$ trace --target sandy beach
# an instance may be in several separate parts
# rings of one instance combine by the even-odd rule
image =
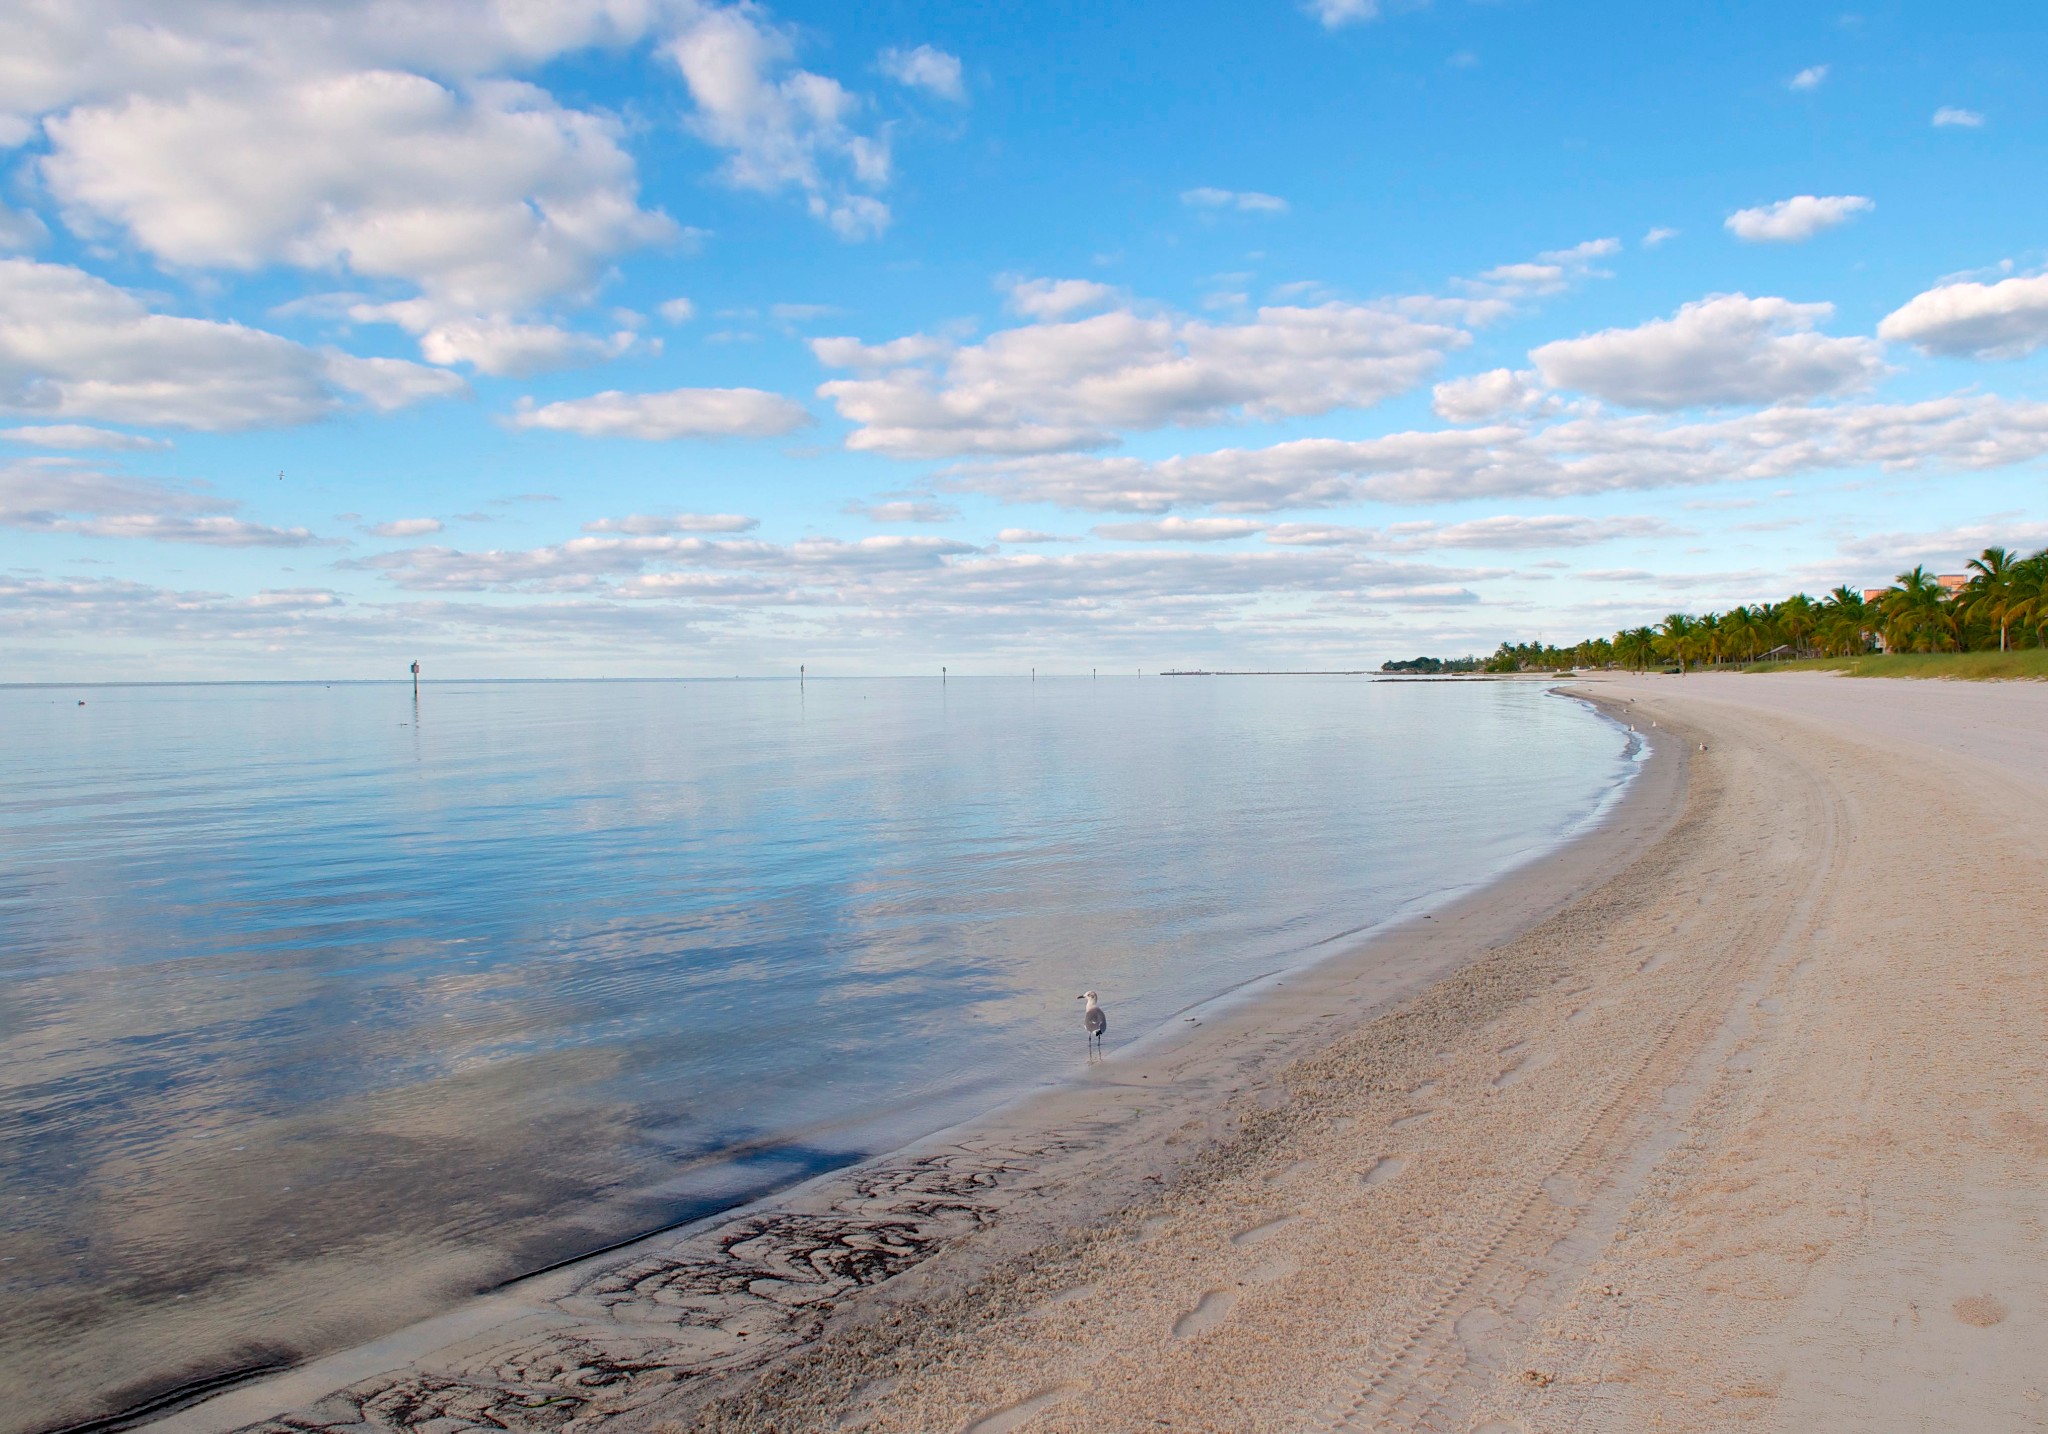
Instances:
[[[389,1339],[193,1405],[160,1421],[163,1431],[423,1429],[682,1431],[1452,1430],[2021,1429],[2048,1426],[2048,1210],[2041,891],[2048,876],[2048,688],[1781,677],[1594,678],[1575,685],[1652,736],[1653,758],[1608,822],[1559,853],[1321,965],[1197,1012],[1078,1082],[718,1220],[529,1281]]]

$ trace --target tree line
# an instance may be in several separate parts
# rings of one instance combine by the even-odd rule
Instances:
[[[1922,565],[1898,575],[1892,586],[1866,600],[1861,591],[1841,585],[1819,601],[1801,592],[1785,599],[1699,615],[1672,612],[1659,624],[1636,627],[1568,647],[1504,642],[1484,666],[1493,672],[1580,667],[1622,667],[1640,670],[1671,663],[1683,671],[1695,666],[1753,662],[1767,658],[1826,658],[1859,656],[1871,652],[1951,652],[2048,646],[2048,549],[2023,558],[2003,547],[1989,547],[1968,563],[1968,581],[1951,591]]]

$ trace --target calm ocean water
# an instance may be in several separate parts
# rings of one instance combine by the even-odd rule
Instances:
[[[842,1162],[1079,1070],[1085,1057],[1075,992],[1097,988],[1112,1016],[1110,1052],[1198,1001],[1341,944],[1347,935],[1468,886],[1547,849],[1611,798],[1631,769],[1623,734],[1579,705],[1526,684],[1401,684],[1337,678],[432,684],[427,688],[281,685],[0,690],[0,1328],[0,1386],[47,1379],[54,1402],[24,1428],[104,1411],[191,1376],[288,1359],[391,1328],[475,1289]]]

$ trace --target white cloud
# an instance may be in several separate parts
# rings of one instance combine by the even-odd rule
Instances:
[[[1250,520],[1227,518],[1188,518],[1175,516],[1158,520],[1100,525],[1093,530],[1098,536],[1118,540],[1148,542],[1188,541],[1195,542],[1227,541],[1254,535],[1262,531],[1264,525]]]
[[[1788,88],[1797,91],[1810,91],[1818,88],[1826,80],[1831,67],[1826,64],[1818,64],[1802,69],[1788,81]]]
[[[276,335],[237,324],[151,313],[134,295],[72,267],[0,258],[0,411],[207,430],[228,430],[303,423],[325,416],[342,405],[337,389],[357,394],[381,409],[463,390],[460,378],[396,360],[361,359],[309,349]]]
[[[1117,299],[1117,290],[1099,282],[1077,279],[1040,279],[1019,280],[1009,286],[1008,306],[1019,315],[1040,320],[1057,320],[1088,309],[1104,307]]]
[[[0,527],[101,537],[136,538],[224,547],[304,547],[321,541],[305,527],[281,528],[246,521],[232,515],[239,505],[204,490],[105,473],[70,460],[39,459],[0,466]]]
[[[781,395],[752,388],[684,388],[664,392],[632,393],[610,390],[586,398],[523,407],[510,418],[515,427],[569,432],[588,437],[622,437],[646,440],[718,437],[760,437],[787,434],[812,422],[803,406]]]
[[[1286,213],[1289,208],[1287,201],[1276,196],[1254,191],[1235,191],[1211,187],[1199,187],[1183,191],[1180,197],[1183,203],[1191,207],[1214,210],[1228,209],[1243,212],[1266,213]]]
[[[738,7],[704,9],[663,47],[684,78],[697,108],[690,125],[699,136],[728,152],[725,176],[735,186],[771,194],[793,188],[805,194],[811,212],[848,240],[877,236],[889,225],[889,208],[870,193],[889,182],[891,163],[886,131],[864,135],[851,126],[862,101],[833,79],[790,66],[795,50],[788,36],[771,26],[758,8]]]
[[[1772,204],[1735,211],[1725,222],[1726,230],[1745,242],[1795,243],[1809,240],[1824,231],[1845,223],[1857,215],[1874,209],[1874,203],[1866,197],[1798,195]]]
[[[387,521],[376,524],[368,529],[371,535],[382,538],[403,538],[423,536],[441,532],[444,526],[441,521],[431,518],[413,518]]]
[[[0,203],[0,253],[25,253],[33,251],[48,237],[48,231],[40,217],[31,212],[15,210]]]
[[[1284,546],[1351,546],[1409,552],[1454,548],[1507,551],[1591,546],[1615,540],[1666,537],[1680,532],[1657,518],[1633,516],[1602,519],[1558,514],[1529,516],[1503,515],[1447,525],[1424,522],[1403,523],[1380,529],[1302,523],[1278,524],[1266,530],[1266,542]]]
[[[1542,393],[1531,382],[1535,375],[1501,368],[1438,383],[1433,389],[1432,406],[1437,414],[1448,421],[1462,424],[1487,421],[1508,413],[1533,407],[1542,400]]]
[[[1575,389],[1629,407],[1667,409],[1703,404],[1763,404],[1805,399],[1866,387],[1884,373],[1879,346],[1867,338],[1830,338],[1810,330],[1832,314],[1832,306],[1732,294],[1687,303],[1673,318],[1542,345],[1529,356],[1552,387]]]
[[[330,350],[324,351],[324,375],[335,385],[358,396],[378,411],[390,411],[428,400],[460,397],[469,393],[469,386],[459,375],[403,360],[379,357],[363,358]]]
[[[1117,429],[1308,415],[1379,402],[1424,380],[1446,352],[1469,342],[1463,330],[1398,302],[1262,308],[1248,322],[1230,324],[1119,309],[1071,322],[1048,322],[1000,332],[978,344],[960,345],[923,335],[872,348],[850,339],[814,340],[813,351],[825,364],[862,370],[870,376],[826,382],[818,391],[858,426],[847,446],[902,457],[1058,451],[1111,444]]]
[[[686,297],[678,297],[665,301],[657,306],[656,311],[663,320],[672,325],[680,325],[688,322],[694,317],[696,310],[692,301]]]
[[[1678,236],[1680,231],[1673,227],[1652,227],[1644,236],[1642,243],[1645,248],[1656,248]]]
[[[1591,277],[1608,277],[1608,272],[1595,267],[1595,261],[1620,253],[1622,246],[1616,238],[1607,237],[1586,241],[1566,249],[1544,251],[1533,261],[1496,266],[1471,279],[1458,281],[1458,287],[1471,294],[1503,305],[1563,292],[1576,282]]]
[[[1377,559],[1352,552],[1303,550],[1226,551],[1155,548],[1068,553],[995,553],[938,537],[889,536],[862,540],[810,539],[787,545],[685,538],[585,538],[541,549],[471,553],[439,548],[417,548],[356,560],[349,566],[383,573],[403,589],[434,592],[497,591],[583,595],[592,599],[688,603],[696,611],[745,613],[752,622],[781,611],[795,614],[814,644],[820,623],[845,633],[901,632],[921,642],[979,634],[979,647],[1010,642],[1019,631],[1061,632],[1067,642],[1128,634],[1156,645],[1161,629],[1214,628],[1271,620],[1277,604],[1350,622],[1381,605],[1460,606],[1477,600],[1464,583],[1491,573]]]
[[[171,444],[165,440],[84,425],[71,424],[22,427],[0,430],[0,440],[49,448],[73,450],[93,449],[139,451],[170,448]]]
[[[1500,551],[1592,546],[1616,540],[1670,537],[1679,531],[1661,520],[1644,516],[1597,518],[1560,514],[1538,515],[1503,515],[1441,526],[1415,525],[1404,534],[1405,545],[1416,549],[1457,548]]]
[[[1992,470],[2048,456],[2048,404],[1960,395],[1917,403],[1772,408],[1731,417],[1694,421],[1584,414],[1538,425],[1501,424],[1469,429],[1403,432],[1364,440],[1300,439],[1255,449],[1224,449],[1152,461],[1116,456],[1051,455],[962,466],[944,477],[941,487],[1021,503],[1046,503],[1081,511],[1159,514],[1181,507],[1251,514],[1367,502],[1426,503],[1509,497],[1555,498],[1783,479],[1804,473],[1879,468],[1890,471]]]
[[[1016,527],[1006,527],[998,531],[996,542],[1004,544],[1027,545],[1078,542],[1078,537]]]
[[[426,301],[416,300],[379,305],[361,304],[350,307],[349,316],[363,322],[390,321],[418,335],[423,357],[438,365],[467,364],[486,375],[519,377],[617,358],[642,344],[635,333],[622,329],[608,336],[575,333],[551,324],[495,318],[440,318],[436,306]],[[648,345],[659,352],[659,340]]]
[[[883,73],[906,87],[923,90],[938,97],[955,102],[964,102],[966,98],[961,62],[958,57],[926,43],[909,50],[892,47],[882,51],[878,61]]]
[[[599,519],[583,524],[583,531],[590,533],[615,533],[639,536],[666,535],[685,533],[736,533],[749,531],[758,526],[758,520],[749,516],[734,514],[673,513],[664,515],[633,515],[620,519]]]
[[[1379,0],[1308,0],[1307,8],[1326,28],[1336,29],[1346,25],[1378,19],[1380,12]]]
[[[311,76],[80,106],[44,121],[52,148],[40,170],[74,228],[117,227],[161,261],[178,266],[252,271],[276,263],[410,283],[443,314],[503,314],[591,287],[614,254],[676,236],[671,220],[638,207],[633,166],[610,119],[563,108],[535,86],[505,80],[479,81],[460,93],[415,73],[380,70]]]
[[[2009,278],[1996,283],[1963,282],[1944,284],[1920,294],[1881,321],[1877,333],[1886,340],[1909,342],[1930,354],[1991,359],[2011,359],[2031,353],[2048,341],[2048,275]]]
[[[1981,128],[1985,122],[1985,116],[1978,112],[1960,108],[1943,106],[1935,111],[1931,123],[1935,127]]]
[[[873,523],[936,523],[950,521],[959,516],[959,509],[949,504],[917,500],[896,500],[875,504],[852,500],[844,506],[843,511],[850,515],[864,517]]]

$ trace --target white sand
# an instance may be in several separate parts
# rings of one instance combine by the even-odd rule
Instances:
[[[1593,682],[1676,742],[1609,830],[1477,897],[1097,1070],[1092,1079],[722,1222],[532,1284],[398,1338],[190,1410],[164,1427],[215,1431],[291,1409],[289,1428],[962,1431],[1277,1430],[2027,1429],[2048,1422],[2048,1195],[2047,1013],[2048,689],[1775,676]]]

